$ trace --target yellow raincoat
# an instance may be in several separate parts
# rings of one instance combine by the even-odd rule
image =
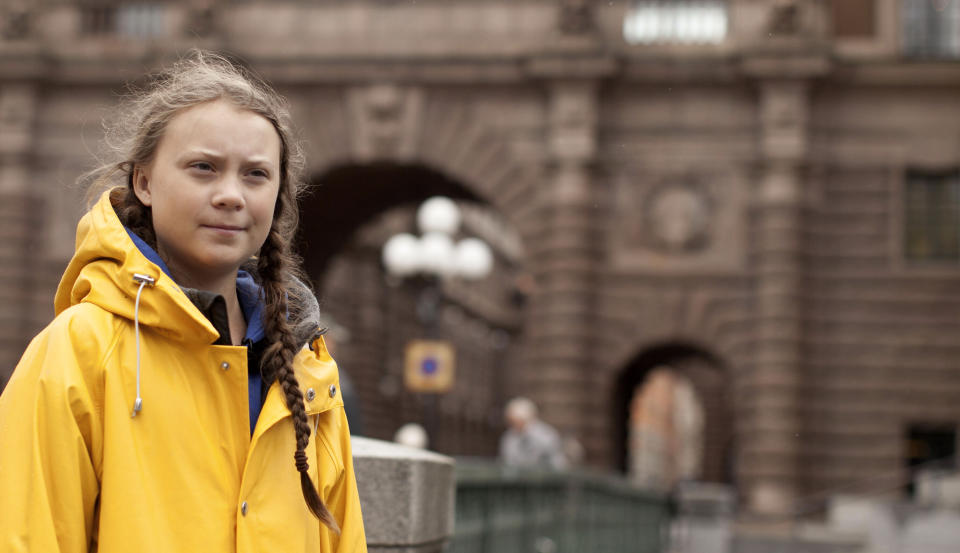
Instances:
[[[204,552],[366,552],[347,426],[336,367],[320,338],[297,354],[295,369],[314,431],[307,449],[311,478],[343,532],[338,536],[319,523],[304,502],[294,461],[295,437],[290,413],[276,382],[270,387],[251,438],[248,409],[246,347],[212,345],[220,335],[177,285],[138,250],[119,221],[106,194],[78,225],[76,252],[61,281],[55,300],[56,319],[30,343],[0,399],[0,552]],[[135,331],[135,302],[140,286],[133,275],[147,275],[156,281],[141,291]],[[138,341],[142,411],[130,417],[137,394]]]

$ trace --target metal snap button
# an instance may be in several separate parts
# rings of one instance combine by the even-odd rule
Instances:
[[[226,371],[227,370],[230,368],[230,364],[228,362],[224,361],[225,362],[222,362],[220,366],[222,370]]]
[[[247,513],[248,509],[248,505],[246,501],[245,501],[241,503],[240,510],[242,515],[245,516]]]
[[[307,401],[311,401],[315,398],[316,394],[314,389],[313,388],[309,388],[306,393],[306,397]]]
[[[337,392],[337,388],[336,385],[330,385],[329,390],[329,395],[331,398],[335,397]]]

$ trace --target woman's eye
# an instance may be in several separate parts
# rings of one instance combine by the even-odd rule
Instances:
[[[209,162],[195,162],[190,165],[190,167],[201,171],[212,171],[213,167]]]
[[[269,174],[266,170],[260,169],[251,170],[249,174],[253,177],[258,178],[267,179],[269,178]]]

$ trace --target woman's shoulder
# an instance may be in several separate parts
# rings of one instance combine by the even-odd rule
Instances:
[[[94,304],[84,302],[72,306],[59,313],[32,341],[24,357],[39,353],[45,359],[50,357],[59,358],[66,356],[82,362],[86,366],[93,366],[101,363],[115,346],[121,331],[124,319]]]
[[[85,339],[95,336],[115,335],[125,319],[101,307],[89,302],[82,302],[71,306],[59,313],[42,332],[48,332],[58,335],[65,335]]]

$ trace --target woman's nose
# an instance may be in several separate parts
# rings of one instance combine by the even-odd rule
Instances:
[[[224,178],[220,179],[217,184],[212,201],[215,207],[227,209],[239,209],[243,207],[245,202],[242,191],[242,186],[239,180],[236,176],[224,176]]]

